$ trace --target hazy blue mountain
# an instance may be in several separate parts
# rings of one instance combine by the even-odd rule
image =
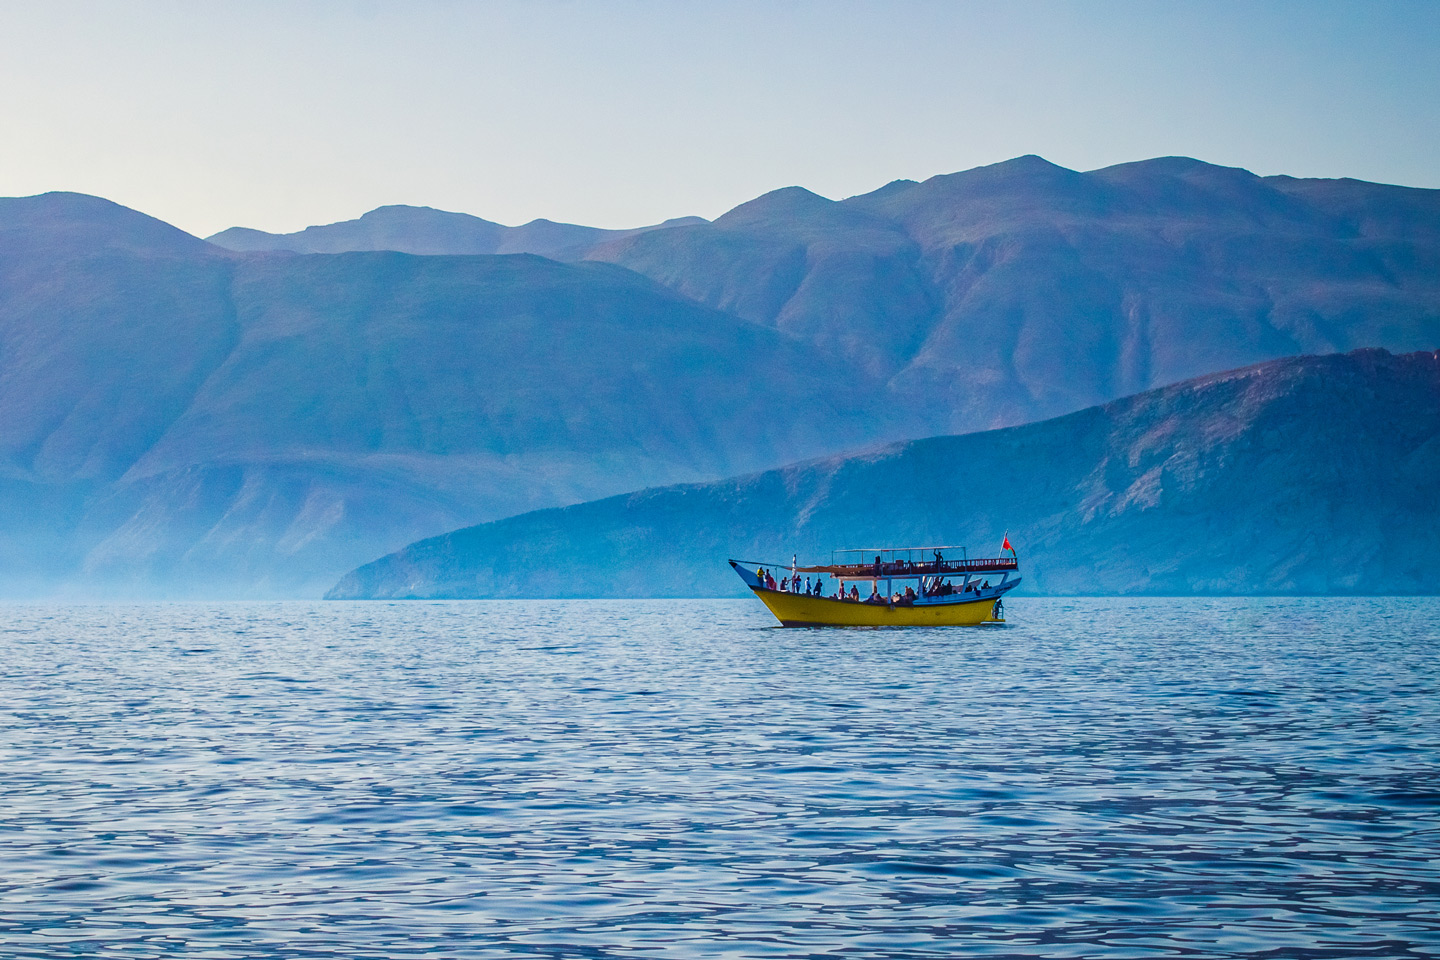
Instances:
[[[1269,178],[1174,158],[1083,174],[1024,159],[918,183],[903,181],[838,203],[795,187],[759,197],[716,220],[622,234],[541,221],[513,229],[462,215],[398,206],[308,233],[306,244],[484,250],[474,254],[232,252],[100,199],[65,193],[0,202],[0,591],[19,594],[45,582],[130,592],[317,593],[347,569],[430,534],[515,513],[663,483],[704,480],[875,443],[1037,419],[1187,376],[1281,354],[1371,345],[1401,350],[1440,345],[1440,192],[1353,182]]]
[[[0,560],[7,591],[55,580],[139,592],[319,593],[344,570],[423,535],[484,519],[666,481],[708,478],[840,448],[851,438],[889,436],[894,423],[865,411],[848,372],[774,330],[703,307],[625,269],[601,263],[564,264],[534,256],[418,256],[386,252],[293,256],[231,254],[133,211],[89,196],[49,195],[0,202],[0,538],[9,549]]]
[[[274,234],[245,227],[233,227],[209,237],[209,243],[238,252],[285,251],[300,253],[335,253],[369,251],[389,251],[433,255],[532,253],[560,259],[578,259],[602,241],[665,227],[706,222],[696,217],[679,218],[657,225],[627,230],[610,230],[538,219],[517,227],[506,226],[474,216],[424,207],[394,205],[378,207],[355,220],[315,226],[290,234]]]
[[[751,200],[712,222],[609,240],[587,255],[634,269],[698,301],[774,327],[885,380],[883,399],[927,401],[931,432],[956,432],[1052,416],[1185,378],[1282,356],[1378,346],[1400,351],[1433,348],[1440,340],[1440,191],[1336,180],[1269,178],[1184,158],[1161,158],[1079,174],[1031,156],[923,181],[897,181],[869,194],[834,202],[794,186]]]
[[[1020,552],[1031,590],[1065,593],[1440,593],[1440,568],[1434,557],[1440,518],[1440,351],[1395,356],[1376,349],[1343,355],[1292,358],[1197,379],[1028,426],[897,444],[849,456],[817,460],[719,482],[664,487],[564,508],[538,511],[422,541],[350,573],[329,594],[333,597],[697,596],[743,594],[726,557],[786,563],[793,552],[823,560],[833,548],[966,542],[974,555],[993,555],[1006,530]]]

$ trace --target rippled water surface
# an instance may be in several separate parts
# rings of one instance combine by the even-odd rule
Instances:
[[[507,602],[0,607],[0,954],[6,957],[931,957],[965,955],[1072,957],[1408,957],[1440,954],[1440,600],[1039,600],[1020,597],[1006,627],[833,631],[775,629],[754,602]]]

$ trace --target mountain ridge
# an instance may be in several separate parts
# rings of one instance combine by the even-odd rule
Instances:
[[[1440,593],[1440,572],[1429,559],[1440,508],[1440,350],[1398,356],[1372,349],[1337,355],[1285,359],[1210,375],[1038,423],[966,435],[902,442],[845,456],[827,457],[707,484],[677,485],[527,514],[425,540],[352,571],[326,594],[334,599],[541,596],[724,596],[744,592],[723,561],[728,557],[778,563],[794,553],[822,558],[835,548],[890,542],[997,543],[1006,532],[1021,550],[1030,593]]]
[[[353,220],[313,226],[288,234],[276,234],[245,227],[231,227],[206,238],[209,243],[237,252],[339,253],[389,251],[422,255],[461,255],[527,253],[578,260],[586,251],[605,240],[634,233],[702,222],[700,217],[682,217],[643,227],[613,230],[559,222],[539,218],[518,226],[507,226],[468,214],[440,210],[431,207],[396,204],[378,207]]]
[[[1161,158],[1079,173],[1030,156],[834,201],[807,201],[811,226],[781,216],[768,222],[746,203],[746,217],[609,241],[587,255],[639,271],[704,303],[774,326],[884,378],[891,398],[932,394],[945,399],[930,432],[959,432],[1053,416],[1125,393],[1281,356],[1379,346],[1403,351],[1433,347],[1440,324],[1440,191],[1353,183],[1268,178],[1187,158]],[[842,227],[846,209],[867,215]]]

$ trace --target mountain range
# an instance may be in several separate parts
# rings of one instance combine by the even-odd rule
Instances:
[[[535,256],[417,256],[383,252],[309,256],[233,255],[141,215],[93,197],[50,195],[0,203],[0,506],[4,507],[8,583],[67,578],[124,593],[164,585],[174,594],[207,593],[219,582],[257,593],[319,592],[346,568],[422,535],[536,506],[584,499],[665,480],[717,476],[835,447],[831,424],[850,422],[860,437],[884,430],[885,420],[865,417],[839,371],[778,332],[696,304],[628,270],[602,263],[565,264]],[[766,417],[770,406],[809,411],[805,417]]]
[[[900,180],[871,193],[833,202],[797,186],[781,189],[741,205],[715,220],[637,231],[570,248],[575,256],[623,265],[701,303],[777,329],[847,363],[877,385],[878,398],[908,403],[927,397],[923,433],[959,432],[1041,419],[1198,375],[1284,356],[1378,346],[1401,351],[1433,348],[1440,337],[1440,192],[1354,181],[1268,177],[1173,156],[1081,173],[1028,156],[920,182]],[[429,249],[440,251],[441,223],[437,219]]]
[[[718,482],[672,486],[522,515],[425,540],[349,573],[329,592],[331,598],[393,598],[741,595],[745,590],[724,561],[729,557],[787,567],[794,550],[807,562],[826,562],[832,549],[892,544],[965,543],[990,557],[1006,535],[1017,546],[1031,590],[1065,594],[1290,594],[1440,593],[1434,553],[1440,521],[1440,351],[1395,356],[1379,349],[1343,355],[1291,358],[1197,379],[1046,421],[1008,429],[906,442],[849,456],[826,458]]]
[[[694,218],[627,232],[536,222],[517,229],[424,208],[390,208],[274,241],[257,232],[219,234],[232,250],[102,199],[67,193],[0,200],[0,580],[6,594],[316,596],[346,570],[418,539],[518,513],[666,484],[705,481],[888,442],[1035,421],[1199,374],[1293,354],[1373,346],[1407,352],[1440,344],[1440,190],[1267,177],[1170,157],[1083,174],[1026,158],[833,202],[793,187],[745,203],[711,223]]]

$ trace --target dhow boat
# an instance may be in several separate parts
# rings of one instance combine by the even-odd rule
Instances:
[[[1006,536],[999,557],[969,558],[963,547],[947,546],[862,548],[833,551],[829,564],[800,565],[794,556],[788,566],[731,559],[729,564],[783,626],[934,626],[975,625],[1004,622],[1003,596],[1020,584],[1018,557]]]

